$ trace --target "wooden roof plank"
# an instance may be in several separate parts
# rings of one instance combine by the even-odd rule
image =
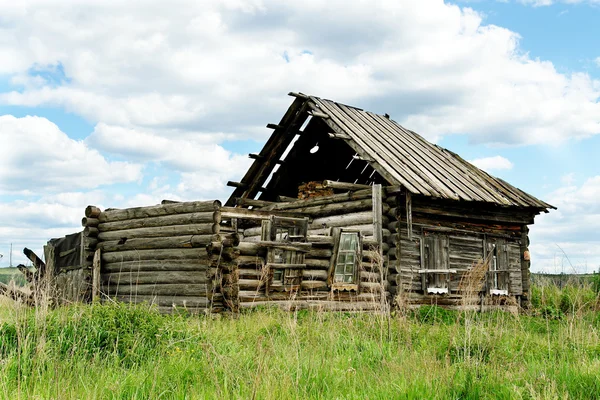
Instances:
[[[321,120],[335,133],[335,137],[343,140],[386,180],[395,185],[401,185],[414,194],[458,200],[493,203],[503,206],[511,206],[545,211],[554,207],[467,162],[455,153],[429,142],[414,132],[403,127],[395,121],[375,113],[367,112],[355,107],[298,93],[291,93],[295,98],[279,124],[270,124],[269,127],[275,130],[259,154],[250,156],[255,160],[234,191],[227,204],[237,197],[253,197],[261,187],[285,150],[293,139],[297,130],[308,116],[310,112]]]
[[[478,187],[483,187],[487,189],[484,181],[473,177],[473,171],[470,171],[466,166],[456,162],[455,160],[439,151],[439,147],[427,142],[424,138],[417,134],[406,129],[396,122],[395,121],[391,121],[398,129],[406,135],[414,137],[415,140],[422,142],[424,146],[427,144],[431,157],[437,158],[439,162],[448,166],[448,168],[457,171],[455,176],[459,176],[464,185],[477,192],[476,201],[486,201],[491,202],[502,201],[502,198],[498,198],[490,194],[488,190],[477,190]]]
[[[426,142],[427,148],[417,153],[423,160],[427,164],[436,171],[443,170],[446,176],[455,188],[457,194],[463,199],[469,201],[483,201],[485,195],[478,187],[473,187],[471,183],[465,180],[463,175],[459,173],[453,168],[445,162],[445,160],[435,156],[431,150],[433,146],[418,135],[412,135],[399,128],[399,125],[395,124],[387,118],[369,112],[368,114],[373,116],[375,122],[379,124],[396,139],[395,142],[400,147],[403,141],[413,143],[417,146],[421,146],[421,142]]]
[[[395,146],[390,146],[391,151],[396,152],[395,157],[400,163],[403,158],[411,161],[412,166],[408,165],[417,173],[423,174],[430,180],[432,184],[436,186],[436,190],[446,193],[448,197],[458,200],[459,198],[457,194],[456,189],[449,185],[433,172],[428,169],[426,164],[418,161],[413,154],[402,146],[402,143],[399,143],[393,133],[386,129],[381,130],[382,126],[377,124],[376,118],[363,112],[353,112],[349,109],[348,113],[353,113],[356,118],[361,121],[364,125],[372,134],[376,139],[385,141],[386,139],[390,139],[394,142]],[[382,137],[383,132],[388,133],[387,137],[383,138]],[[420,156],[418,151],[414,151],[419,156]]]
[[[421,193],[419,189],[399,175],[392,175],[389,171],[391,168],[386,167],[385,163],[381,164],[376,161],[370,161],[371,166],[383,177],[391,184],[399,184],[404,186],[417,193]],[[360,142],[352,139],[343,139],[355,152],[363,157],[373,159]],[[323,120],[334,132],[343,135],[348,136],[345,130],[330,118]],[[313,105],[318,106],[315,102]]]
[[[366,143],[370,140],[365,137],[365,132],[357,125],[343,116],[341,111],[334,108],[331,103],[329,104],[319,99],[319,105],[324,108],[333,120],[344,129],[345,133],[352,137],[367,154],[382,165],[387,165],[389,169],[395,173],[394,175],[398,181],[401,180],[413,187],[418,188],[418,193],[432,195],[437,193],[427,189],[427,183],[422,181],[415,182],[413,181],[408,181],[406,177],[389,164],[388,158],[380,157],[376,148],[380,146],[372,146],[372,143]],[[410,177],[410,171],[403,170],[404,174],[408,174]]]
[[[469,185],[476,185],[483,188],[481,201],[486,201],[506,205],[510,204],[509,200],[497,194],[495,190],[491,190],[492,188],[488,182],[477,173],[481,171],[470,164],[467,164],[455,158],[453,154],[449,154],[446,149],[442,149],[438,146],[432,145],[432,149],[431,151],[439,156],[451,166],[464,174],[465,178],[470,179]],[[402,127],[394,121],[393,122],[399,127],[410,134],[417,135],[417,134]]]

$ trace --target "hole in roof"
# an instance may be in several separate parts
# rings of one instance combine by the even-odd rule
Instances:
[[[302,125],[299,130],[302,132],[303,132],[306,127],[311,120],[312,118],[312,116],[308,116],[308,117]]]
[[[310,153],[313,154],[314,154],[319,150],[319,146],[317,142],[314,147],[310,149]]]

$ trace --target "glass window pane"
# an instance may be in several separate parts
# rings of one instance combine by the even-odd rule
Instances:
[[[346,250],[350,250],[350,239],[347,234],[342,233],[340,240],[340,250],[342,251]]]
[[[336,260],[334,282],[354,283],[355,279],[355,273],[357,265],[357,252],[359,244],[359,238],[358,233],[352,232],[342,232],[340,236],[340,240],[338,248],[338,252]]]
[[[352,274],[353,270],[353,264],[345,264],[344,273],[345,274]]]

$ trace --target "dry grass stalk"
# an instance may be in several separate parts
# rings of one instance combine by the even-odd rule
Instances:
[[[479,295],[485,288],[485,283],[487,274],[491,260],[491,253],[485,259],[481,259],[476,263],[473,264],[472,268],[463,274],[459,284],[459,290],[462,294],[462,302],[464,308],[469,308],[480,303]]]

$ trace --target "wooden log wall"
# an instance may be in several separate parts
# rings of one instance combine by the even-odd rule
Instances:
[[[392,195],[386,199],[389,209],[388,217],[391,222],[387,226],[391,234],[389,242],[390,248],[388,254],[390,258],[389,271],[390,292],[394,295],[401,295],[401,301],[411,304],[437,304],[447,306],[459,306],[464,300],[460,288],[461,281],[466,273],[477,263],[483,260],[486,254],[485,247],[487,242],[496,242],[505,244],[506,248],[509,274],[509,295],[515,300],[528,291],[528,284],[523,277],[528,277],[529,265],[524,258],[525,248],[522,241],[527,240],[526,224],[533,222],[533,215],[532,211],[505,209],[480,209],[474,205],[460,206],[422,198],[412,198],[407,202],[406,195]],[[428,295],[423,292],[419,270],[424,269],[421,258],[421,241],[424,233],[445,235],[448,239],[448,268],[457,271],[450,276],[449,287],[450,293],[443,295]]]
[[[51,279],[52,285],[51,295],[57,304],[70,304],[76,302],[87,302],[91,299],[92,267],[93,254],[97,243],[97,224],[94,225],[95,218],[84,218],[82,221],[83,231],[79,233],[79,258],[75,265],[70,265],[66,268],[55,268],[54,264],[54,260],[61,255],[50,243],[44,247],[45,256],[46,260],[53,259],[52,266],[47,268],[52,275]]]
[[[221,234],[220,227],[221,217],[219,201],[201,201],[197,202],[170,202],[154,206],[123,209],[110,209],[103,211],[91,205],[86,210],[84,236],[94,239],[88,241],[89,252],[88,257],[93,260],[93,250],[101,250],[100,288],[101,296],[132,303],[148,302],[155,305],[163,312],[170,312],[179,308],[193,313],[211,311],[222,311],[224,299],[220,286],[216,287],[216,274],[212,274],[216,261],[213,253],[207,253],[207,247],[211,244],[220,243],[223,248],[231,248],[236,242],[234,234]]]
[[[267,304],[276,304],[287,309],[302,308],[333,310],[363,310],[380,309],[382,295],[387,299],[389,295],[387,288],[387,266],[390,230],[383,228],[383,258],[379,254],[377,243],[374,239],[372,189],[363,189],[355,192],[272,204],[260,208],[256,213],[272,214],[286,216],[305,216],[310,217],[306,241],[312,245],[309,251],[305,253],[300,290],[296,292],[266,292],[268,275],[264,267],[266,263],[266,249],[260,246],[262,228],[258,220],[255,226],[244,229],[241,242],[237,248],[240,254],[237,263],[240,289],[239,293],[240,307],[244,308]],[[350,229],[360,231],[363,238],[362,263],[360,270],[360,282],[358,291],[332,291],[327,283],[328,272],[333,261],[334,244],[333,229]],[[383,204],[383,226],[389,225],[389,205]],[[382,281],[384,289],[382,293]]]

